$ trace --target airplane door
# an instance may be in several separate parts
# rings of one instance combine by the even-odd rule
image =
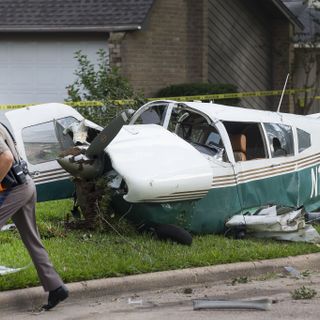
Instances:
[[[61,126],[65,127],[74,122],[84,119],[80,114],[70,107],[59,104],[52,104],[47,107],[48,105],[30,107],[7,112],[6,115],[12,128],[17,142],[17,146],[22,157],[27,161],[30,174],[36,184],[37,190],[37,201],[44,201],[71,197],[74,191],[74,186],[70,179],[70,175],[64,170],[60,166],[55,159],[57,158],[62,149],[61,144],[59,143],[55,128],[54,122],[58,121]]]
[[[263,125],[257,123],[245,124],[237,125],[241,130],[240,134],[242,141],[241,145],[235,140],[239,139],[239,132],[230,135],[234,156],[234,165],[240,199],[243,210],[273,204],[285,206],[297,206],[298,200],[298,176],[296,170],[296,165],[294,159],[294,148],[292,128],[288,126],[281,124],[264,123]],[[231,131],[231,124],[226,124],[230,127],[229,131]]]
[[[217,121],[212,125],[217,129],[217,133],[211,132],[204,143],[207,145],[215,144],[221,147],[221,153],[214,158],[208,157],[212,170],[212,186],[207,196],[197,203],[198,213],[197,222],[200,223],[202,217],[203,224],[202,229],[207,232],[221,232],[225,227],[225,222],[235,214],[239,213],[241,210],[241,204],[238,191],[234,164],[231,162],[232,150],[227,133],[222,123]],[[206,222],[208,224],[204,226]]]

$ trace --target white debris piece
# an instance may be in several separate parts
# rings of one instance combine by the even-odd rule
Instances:
[[[294,241],[300,241],[314,243],[320,243],[320,234],[310,225],[306,225],[304,214],[301,209],[289,211],[288,210],[281,214],[277,210],[276,205],[271,207],[262,209],[251,215],[241,215],[243,214],[236,215],[226,222],[226,226],[229,228],[241,227],[245,227],[247,232],[258,238],[271,238],[279,240]]]
[[[16,229],[16,228],[15,224],[6,224],[8,225],[4,225],[1,229],[0,227],[0,231],[8,231]]]
[[[82,122],[74,122],[65,129],[63,133],[65,134],[69,132],[72,132],[73,134],[73,141],[76,145],[77,143],[84,144],[86,141],[88,133],[88,129],[86,125],[85,124],[85,120],[80,121]]]
[[[4,266],[0,266],[0,276],[6,275],[9,274],[16,273],[20,271],[24,270],[31,266],[31,263],[27,265],[27,266],[19,268],[12,268]]]
[[[271,238],[277,240],[281,240],[297,242],[304,242],[317,244],[320,243],[320,236],[316,229],[312,226],[310,225],[306,225],[305,227],[296,231],[292,232],[261,232],[253,233],[254,236],[258,238]]]

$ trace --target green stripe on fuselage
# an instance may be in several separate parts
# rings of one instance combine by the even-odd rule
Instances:
[[[73,182],[69,179],[64,179],[66,180],[53,181],[45,183],[40,184],[36,184],[37,194],[37,201],[39,202],[53,200],[64,199],[72,197],[75,188]]]

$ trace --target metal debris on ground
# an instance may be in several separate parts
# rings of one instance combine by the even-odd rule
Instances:
[[[193,310],[212,309],[250,309],[261,310],[265,311],[270,309],[272,303],[271,299],[246,300],[207,300],[203,299],[205,300],[193,300]]]
[[[0,227],[0,231],[8,231],[15,230],[16,228],[15,224],[6,224],[8,225],[4,225],[1,229]]]
[[[301,278],[301,273],[297,270],[294,268],[290,266],[285,266],[284,269],[291,277],[297,278]]]
[[[263,208],[256,211],[252,214],[249,213],[245,214],[239,214],[234,216],[225,223],[228,228],[245,228],[245,231],[255,237],[260,238],[273,238],[271,239],[299,242],[306,242],[315,244],[320,243],[320,234],[310,224],[306,224],[305,213],[302,209],[294,210],[292,208],[272,206],[271,207]]]
[[[143,304],[143,300],[137,300],[130,298],[128,298],[128,304],[133,305],[141,305]]]

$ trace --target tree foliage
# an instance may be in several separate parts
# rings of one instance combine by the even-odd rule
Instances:
[[[97,53],[97,63],[96,65],[89,59],[87,55],[80,51],[75,52],[75,59],[77,60],[78,66],[74,73],[76,77],[75,81],[67,87],[68,93],[68,97],[67,101],[77,102],[82,101],[99,101],[103,102],[103,106],[99,107],[95,106],[82,108],[77,109],[83,116],[105,127],[117,114],[127,108],[135,108],[141,105],[144,101],[143,95],[135,91],[127,79],[121,75],[119,68],[114,67],[110,67],[108,56],[105,50],[99,49]],[[131,100],[126,103],[119,105],[114,100]]]
[[[121,99],[128,99],[134,97],[134,91],[128,80],[121,75],[118,68],[114,67],[110,68],[108,57],[106,51],[100,48],[97,53],[97,69],[94,64],[94,63],[90,61],[87,55],[80,50],[75,53],[75,58],[78,63],[78,67],[75,71],[76,79],[74,83],[67,87],[70,101],[80,101],[84,100],[89,101],[107,101]]]

